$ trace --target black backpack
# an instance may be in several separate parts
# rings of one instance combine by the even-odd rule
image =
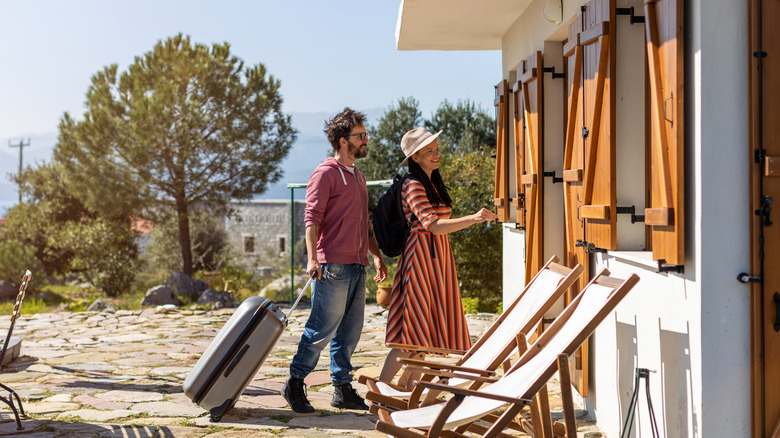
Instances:
[[[418,220],[412,213],[411,222],[406,221],[402,205],[402,193],[403,183],[406,178],[415,178],[408,174],[403,176],[396,175],[390,187],[379,199],[373,213],[372,222],[375,236],[379,247],[384,254],[389,257],[396,257],[402,253],[411,228],[411,223]]]

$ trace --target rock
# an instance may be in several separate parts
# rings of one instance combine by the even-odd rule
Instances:
[[[141,303],[142,307],[168,304],[181,305],[181,301],[176,296],[171,288],[167,286],[160,285],[149,289]]]
[[[0,300],[14,300],[18,292],[17,288],[10,282],[6,280],[0,280]]]
[[[114,310],[110,304],[105,300],[101,298],[96,300],[92,303],[90,305],[87,309],[87,311],[94,311],[101,312],[105,310],[109,310],[112,311]]]
[[[200,305],[211,305],[211,309],[217,309],[233,307],[233,300],[229,293],[225,291],[218,291],[211,289],[206,289],[199,297],[197,303]]]
[[[193,299],[199,296],[204,290],[208,289],[208,284],[200,280],[193,279],[187,275],[180,271],[174,271],[165,282],[165,286],[169,287],[176,294],[186,296]]]
[[[285,276],[273,281],[260,291],[258,295],[272,301],[290,301],[290,275]],[[295,275],[295,296],[297,299],[297,294],[300,293],[300,289],[305,285],[309,278],[305,275]],[[307,294],[310,298],[310,289],[308,289]]]

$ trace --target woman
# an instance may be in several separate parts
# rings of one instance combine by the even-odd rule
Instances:
[[[484,208],[474,214],[454,219],[450,218],[452,201],[439,173],[439,154],[437,138],[441,133],[432,134],[421,126],[407,132],[402,139],[401,146],[406,158],[401,162],[401,166],[408,166],[411,177],[404,180],[402,192],[402,204],[406,218],[410,220],[413,213],[416,218],[399,261],[392,290],[386,334],[386,342],[462,350],[468,349],[471,343],[461,302],[452,250],[447,235],[472,225],[496,219],[496,214]],[[379,378],[383,381],[390,381],[400,368],[398,358],[409,357],[412,353],[393,348],[388,355]]]

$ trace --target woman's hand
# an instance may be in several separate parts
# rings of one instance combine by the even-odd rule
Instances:
[[[374,256],[374,265],[376,270],[376,274],[373,280],[377,283],[381,283],[386,279],[388,274],[388,270],[386,265],[382,257],[378,257]]]
[[[480,223],[482,222],[495,220],[499,217],[494,213],[486,208],[482,208],[476,213],[472,217],[475,222]]]

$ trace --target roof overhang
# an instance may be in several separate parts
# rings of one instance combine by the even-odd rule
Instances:
[[[396,27],[396,42],[398,50],[502,50],[502,36],[525,10],[532,0],[401,0]]]

